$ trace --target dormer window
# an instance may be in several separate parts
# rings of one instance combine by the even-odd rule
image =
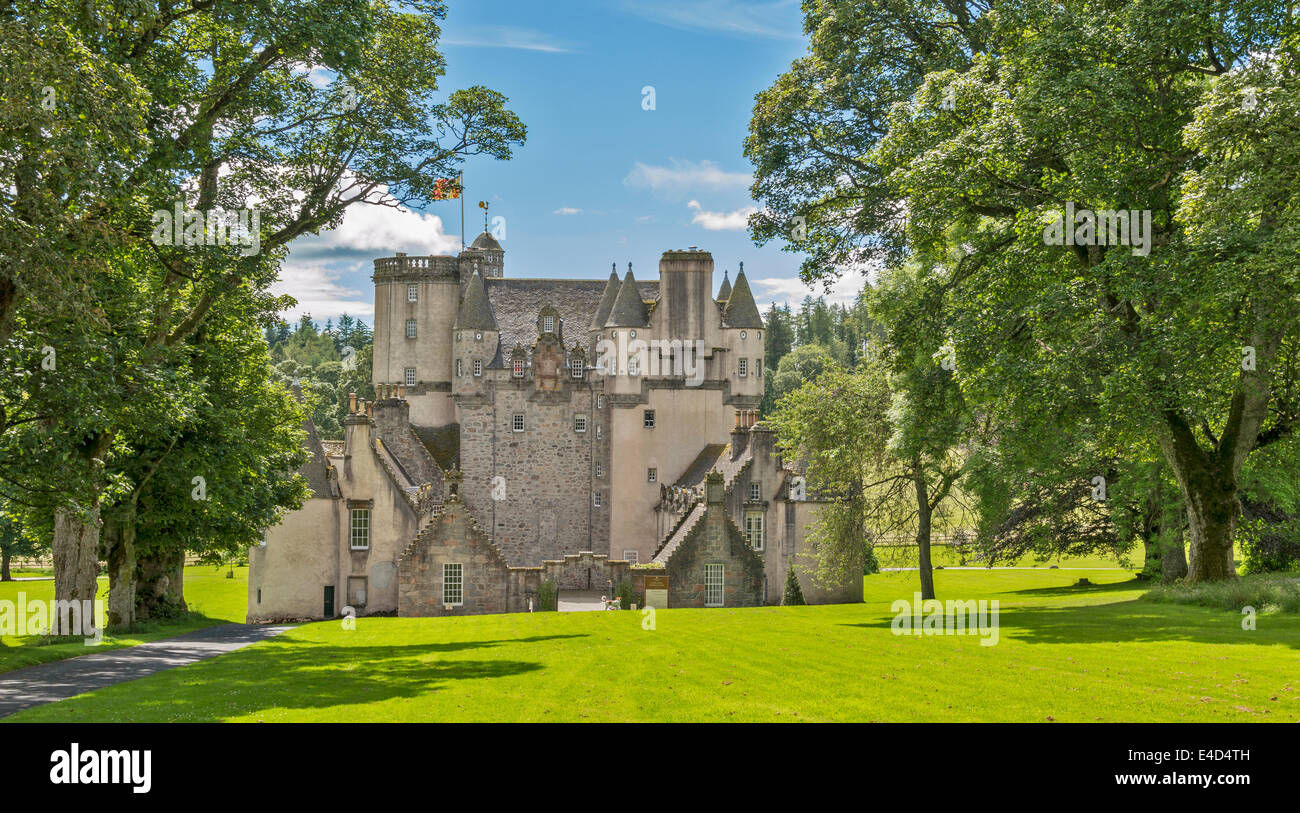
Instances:
[[[525,370],[525,361],[521,358],[517,358],[513,360],[513,376],[516,378],[523,378]]]
[[[543,317],[543,333],[553,333],[555,329],[555,316],[548,315]]]

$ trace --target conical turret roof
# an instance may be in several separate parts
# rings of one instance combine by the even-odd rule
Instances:
[[[641,327],[647,324],[648,314],[630,267],[621,284],[609,316],[605,323],[606,327]]]
[[[476,270],[468,284],[457,316],[456,329],[476,329],[497,330],[498,326],[487,296],[483,279]]]
[[[732,291],[732,287],[727,275],[727,271],[724,271],[724,279],[717,295],[716,299],[724,302],[728,300]]]
[[[612,270],[591,325],[591,329],[599,329],[603,327],[611,312],[616,301],[620,285],[616,270]]]
[[[724,312],[725,323],[730,327],[759,328],[763,327],[762,319],[745,276],[742,264],[733,287],[730,292]]]

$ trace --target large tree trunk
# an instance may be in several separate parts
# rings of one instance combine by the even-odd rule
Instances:
[[[183,594],[183,580],[184,550],[177,550],[168,552],[143,554],[138,556],[136,568],[136,620],[141,621],[172,616],[187,609]]]
[[[100,509],[97,503],[90,515],[90,521],[84,523],[75,512],[65,508],[55,509],[52,549],[56,599],[62,601],[94,601],[97,592],[98,560],[98,548],[100,529]]]
[[[935,593],[931,556],[931,513],[927,484],[918,466],[918,471],[914,478],[918,512],[918,521],[916,539],[918,550],[922,600],[935,599]]]
[[[104,535],[110,584],[108,607],[108,627],[113,628],[127,628],[133,625],[136,619],[136,575],[137,561],[135,545],[135,515],[134,506],[128,503],[119,510],[112,511],[105,521]]]
[[[1162,439],[1162,448],[1179,484],[1190,538],[1190,559],[1187,582],[1227,580],[1236,577],[1232,546],[1239,512],[1236,478],[1230,467],[1226,471],[1216,457],[1211,457],[1196,445],[1189,433],[1181,438],[1172,432]]]
[[[1170,583],[1181,578],[1185,578],[1189,571],[1185,550],[1185,546],[1182,529],[1166,534],[1162,545],[1160,570],[1163,583]]]
[[[0,551],[0,581],[7,582],[13,580],[10,571],[11,553],[7,548]]]

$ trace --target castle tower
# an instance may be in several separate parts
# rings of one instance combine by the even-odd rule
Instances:
[[[487,372],[496,355],[500,335],[497,322],[488,299],[482,276],[474,272],[468,283],[455,322],[453,347],[454,367],[452,381],[452,391],[458,395],[482,393],[487,377]]]
[[[710,253],[693,246],[685,250],[669,251],[662,254],[659,266],[660,278],[660,290],[656,318],[663,339],[693,340],[707,337],[711,321],[716,321],[717,310],[712,294],[713,257]]]
[[[504,277],[504,251],[498,241],[486,230],[477,236],[469,248],[462,251],[459,255],[462,279],[468,279],[476,268],[485,279]]]

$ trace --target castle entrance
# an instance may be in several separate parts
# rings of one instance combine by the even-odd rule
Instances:
[[[604,610],[604,605],[601,598],[606,593],[596,590],[563,590],[558,593],[557,610],[563,612],[588,611],[597,611]]]

